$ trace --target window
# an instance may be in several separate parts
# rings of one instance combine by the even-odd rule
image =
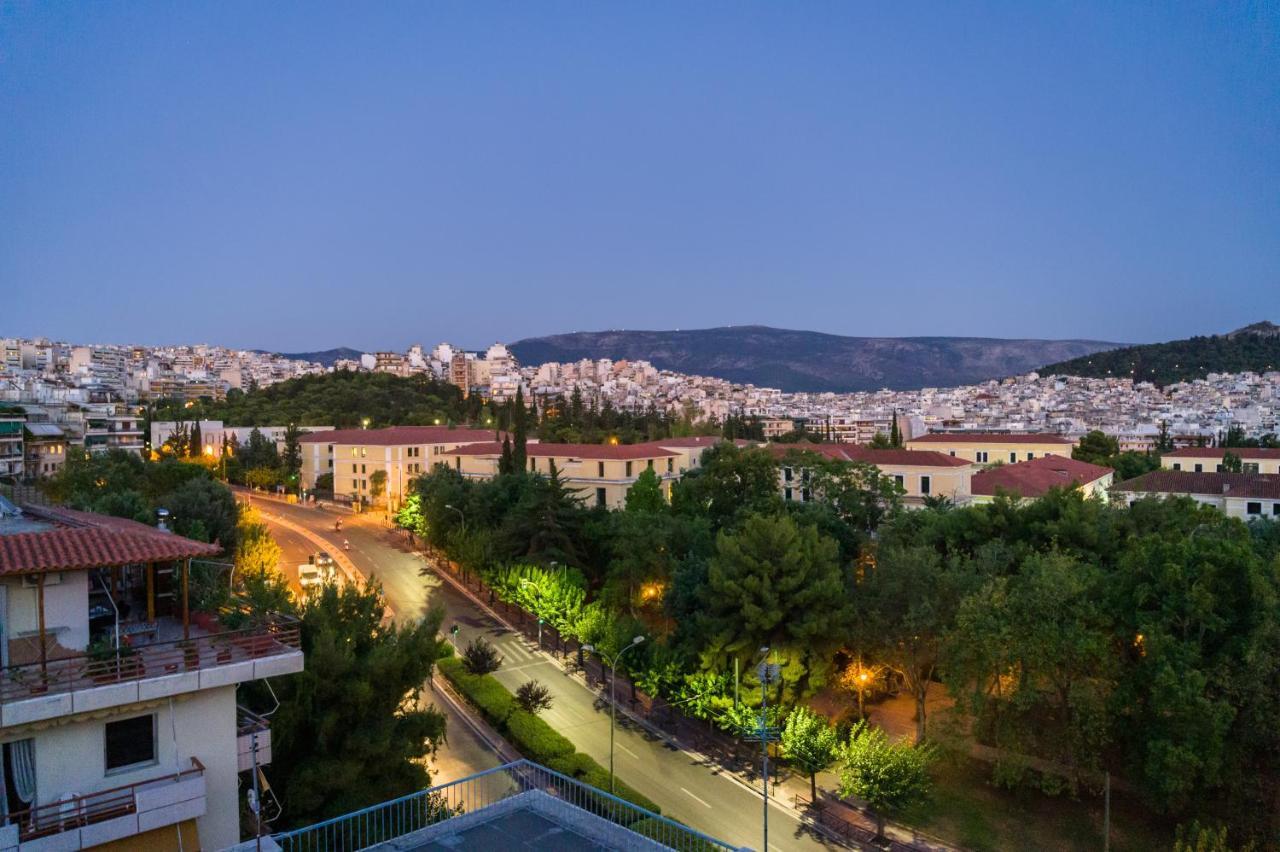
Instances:
[[[596,505],[603,508],[606,504],[606,488],[596,488]]]
[[[1272,505],[1272,512],[1273,516],[1280,517],[1280,503],[1276,503]]]
[[[628,478],[632,476],[633,466],[633,462],[627,460],[625,467],[625,474]]]
[[[1242,463],[1242,473],[1257,474],[1260,472],[1258,463]]]
[[[931,492],[931,477],[923,474],[920,478],[920,491],[922,495],[929,495]]]
[[[1176,471],[1181,471],[1181,464],[1179,463],[1174,463],[1172,469]]]
[[[334,465],[334,461],[331,457],[328,461],[327,468],[332,469]]]
[[[894,475],[894,480],[896,485],[900,488],[905,488],[904,475]]]
[[[1198,473],[1203,472],[1203,465],[1199,463],[1194,465],[1194,472]]]
[[[605,466],[604,462],[598,462],[598,478],[604,478],[605,474]]]
[[[783,471],[784,482],[792,482],[793,473],[792,468],[786,466]]]
[[[108,774],[157,763],[156,751],[155,714],[150,714],[106,723],[105,728],[105,767]]]
[[[988,451],[976,451],[975,454],[976,461],[979,463],[986,463],[988,460]]]
[[[788,487],[784,489],[784,499],[789,502],[793,500],[793,493],[792,488]]]
[[[1026,460],[1028,461],[1033,460],[1034,456],[1034,452],[1029,452],[1027,453],[1026,454]]]
[[[654,468],[654,463],[653,459],[649,459],[648,461],[647,459],[647,469],[649,470],[653,470]]]
[[[1017,455],[1016,451],[1009,453],[1009,459],[1010,463],[1017,463]]]
[[[1215,470],[1220,473],[1223,472],[1223,465],[1221,464],[1217,464]]]
[[[363,474],[367,472],[365,464],[361,464],[360,469],[360,473]]]
[[[674,473],[674,458],[667,458],[667,473]]]
[[[352,471],[353,475],[357,473],[358,473],[358,464],[353,462],[352,467]]]
[[[1260,515],[1262,511],[1262,506],[1261,502],[1248,502],[1246,505],[1246,514],[1251,515]]]
[[[461,456],[455,458],[455,469],[460,471],[461,467]]]
[[[956,456],[956,451],[954,450],[950,450],[949,452],[949,456],[954,457]]]

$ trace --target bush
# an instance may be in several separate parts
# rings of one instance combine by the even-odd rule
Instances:
[[[548,709],[552,706],[553,700],[547,687],[536,680],[530,680],[520,686],[516,692],[516,701],[520,708],[532,714]]]
[[[501,665],[503,659],[488,641],[481,637],[469,643],[463,652],[462,657],[467,670],[474,675],[485,675],[496,671]]]
[[[506,729],[514,746],[527,757],[536,762],[546,765],[552,761],[575,753],[575,748],[569,740],[553,729],[544,721],[533,714],[523,710],[516,710],[507,717]]]
[[[480,711],[487,721],[501,731],[505,725],[509,716],[516,708],[515,700],[509,691],[489,675],[473,675],[466,670],[464,662],[450,657],[438,660],[437,665],[444,676],[455,685],[465,698]]]

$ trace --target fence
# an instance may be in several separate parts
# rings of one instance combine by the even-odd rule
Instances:
[[[521,793],[537,790],[616,825],[642,835],[666,847],[687,852],[737,848],[528,760],[521,760],[297,830],[272,836],[284,852],[356,852],[465,814],[473,814]]]

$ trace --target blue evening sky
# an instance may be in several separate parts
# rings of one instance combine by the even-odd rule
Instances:
[[[1280,321],[1280,3],[1061,2],[958,3],[680,2],[10,2],[0,2],[0,334],[118,342],[207,342],[278,349],[395,348],[447,339],[467,347],[555,332],[612,328],[685,328],[754,323],[846,334],[1032,336],[1151,341],[1226,330],[1263,318]]]

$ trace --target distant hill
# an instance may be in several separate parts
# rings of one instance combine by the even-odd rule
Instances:
[[[1119,376],[1149,381],[1162,385],[1204,377],[1211,373],[1254,371],[1261,372],[1280,369],[1280,326],[1264,320],[1223,335],[1200,336],[1163,343],[1124,347],[1050,364],[1041,369],[1042,373],[1091,377]]]
[[[628,331],[582,332],[521,340],[509,346],[522,364],[607,358],[649,361],[659,368],[799,392],[850,391],[961,385],[1028,372],[1046,361],[1071,358],[1113,348],[1122,344],[1083,340],[1020,340],[950,337],[881,338],[852,337],[751,325],[686,331]]]
[[[340,347],[321,351],[296,353],[274,353],[283,358],[321,363],[324,367],[329,367],[339,360],[358,360],[363,353],[359,350],[346,347]]]

